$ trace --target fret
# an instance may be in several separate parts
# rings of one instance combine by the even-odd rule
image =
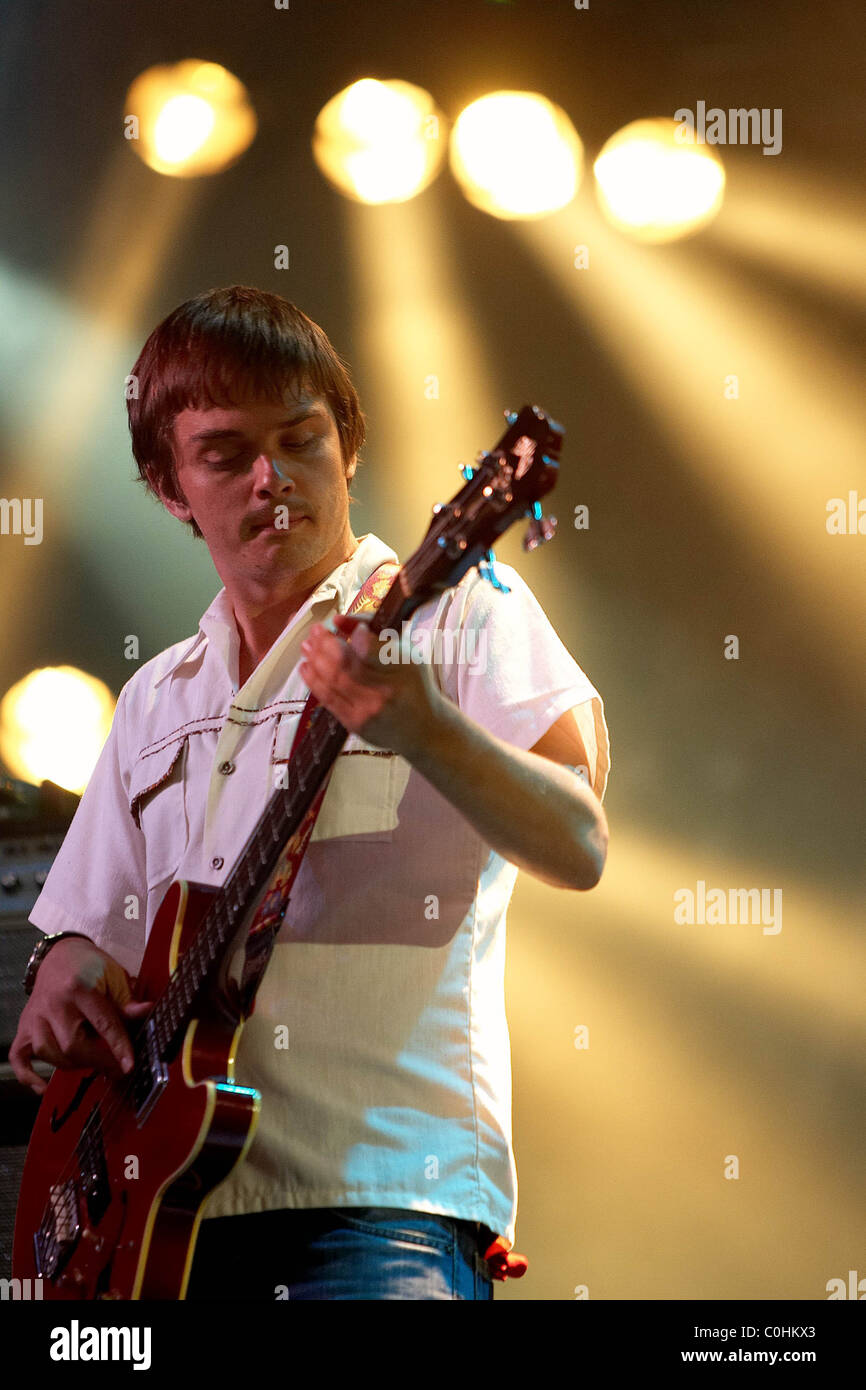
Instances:
[[[225,941],[228,933],[232,932],[237,920],[238,907],[226,899],[217,898],[212,906],[206,919],[206,929],[208,924],[215,929],[217,940],[213,943],[216,951]],[[214,956],[210,956],[211,961]]]
[[[309,732],[307,743],[308,752],[313,763],[317,765],[327,751],[328,737],[328,720],[324,720]]]
[[[207,953],[211,940],[206,919],[201,930],[202,934],[197,937],[195,945],[195,955],[192,949],[184,959],[186,969],[183,973],[190,983],[190,987],[194,994],[207,978],[210,962],[207,958]]]
[[[222,946],[226,943],[228,936],[229,921],[223,911],[221,900],[217,898],[205,923],[210,922],[211,926],[215,928],[215,932],[207,932],[207,943],[210,962],[215,960]]]
[[[183,959],[178,973],[193,975],[196,980],[201,980],[204,975],[204,964],[201,954],[201,937],[197,936],[188,952]]]
[[[237,915],[229,912],[226,904],[220,902],[218,905],[218,927],[222,946],[225,945],[230,938],[234,935],[237,923],[236,919]]]
[[[204,975],[199,954],[196,952],[195,957],[191,960],[192,950],[184,959],[176,975],[185,998],[187,994],[192,994]]]

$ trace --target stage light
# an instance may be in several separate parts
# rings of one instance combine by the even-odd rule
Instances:
[[[468,200],[483,211],[503,219],[532,219],[545,216],[569,204],[577,191],[583,167],[583,146],[567,114],[544,97],[529,92],[493,92],[471,103],[460,114],[452,132],[450,155],[452,169]]]
[[[81,793],[86,786],[111,727],[115,701],[108,687],[100,680],[74,667],[60,666],[35,670],[10,688],[0,703],[0,755],[13,775],[37,784],[46,778],[76,793]]]
[[[360,202],[370,204],[397,203],[411,199],[431,183],[441,167],[445,150],[444,119],[427,91],[401,80],[381,81],[366,77],[343,90],[330,100],[317,117],[313,138],[313,155],[321,171],[339,191]]]
[[[175,64],[150,67],[137,78],[126,95],[124,113],[126,134],[133,149],[149,167],[160,173],[185,178],[219,173],[236,161],[252,143],[257,129],[257,120],[242,82],[217,63],[188,60]]]
[[[672,119],[660,118],[634,121],[607,140],[594,165],[599,202],[606,217],[615,227],[644,242],[664,242],[687,236],[710,222],[722,205],[726,175],[719,159],[704,146],[683,138],[683,129]]]

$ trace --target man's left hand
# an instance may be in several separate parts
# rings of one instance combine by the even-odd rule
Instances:
[[[363,618],[334,614],[332,621],[342,636],[335,636],[320,623],[314,624],[302,645],[303,659],[298,670],[313,694],[346,728],[376,746],[389,748],[410,760],[412,752],[427,737],[436,720],[437,707],[445,697],[437,690],[427,664],[408,660],[408,650],[400,662],[383,662],[380,658],[381,646],[379,636],[373,633]]]

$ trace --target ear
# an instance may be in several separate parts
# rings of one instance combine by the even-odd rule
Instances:
[[[193,519],[191,510],[186,502],[179,501],[166,493],[161,479],[148,467],[146,470],[149,482],[152,489],[169,512],[178,519],[187,523]]]
[[[350,482],[356,473],[358,461],[357,457],[357,453],[355,453],[345,466],[344,471],[347,482]]]

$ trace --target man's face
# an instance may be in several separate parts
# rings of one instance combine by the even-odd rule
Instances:
[[[178,519],[196,521],[224,584],[235,578],[265,584],[311,570],[344,546],[348,531],[348,480],[355,474],[356,458],[343,462],[337,425],[325,399],[305,392],[286,392],[283,405],[246,397],[238,405],[180,412],[174,423],[176,474],[185,504],[163,497],[166,506]]]

